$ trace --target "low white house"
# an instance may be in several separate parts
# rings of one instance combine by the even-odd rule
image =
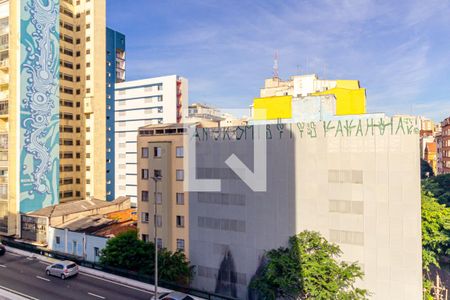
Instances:
[[[62,229],[50,227],[48,233],[48,248],[51,250],[76,256],[91,262],[99,262],[100,251],[105,248],[108,238],[88,234],[81,232],[71,231],[67,229]]]

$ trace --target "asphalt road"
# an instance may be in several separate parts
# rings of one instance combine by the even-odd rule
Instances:
[[[75,299],[78,300],[90,299],[94,300],[105,299],[129,300],[138,299],[150,299],[152,295],[151,292],[129,286],[93,276],[88,274],[80,273],[75,277],[72,277],[65,280],[55,277],[47,276],[45,273],[46,263],[39,260],[7,252],[4,256],[0,256],[0,289],[4,289],[30,299],[55,300]]]

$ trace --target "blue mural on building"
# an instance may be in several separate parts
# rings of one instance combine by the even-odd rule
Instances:
[[[58,203],[59,195],[59,0],[20,0],[21,10],[21,21],[20,34],[21,54],[20,119],[20,212],[25,213]]]

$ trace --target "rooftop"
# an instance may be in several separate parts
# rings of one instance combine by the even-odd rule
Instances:
[[[130,199],[127,197],[120,197],[110,202],[102,200],[91,198],[93,199],[74,201],[68,202],[46,207],[33,212],[28,213],[27,215],[49,217],[54,217],[63,216],[84,211],[88,211],[93,209],[106,207],[119,204]]]
[[[64,223],[54,227],[60,229],[65,229],[76,232],[82,232],[96,236],[111,237],[131,229],[136,229],[136,224],[137,220],[136,209],[128,209],[102,215],[95,215],[83,217],[79,217],[73,220]]]

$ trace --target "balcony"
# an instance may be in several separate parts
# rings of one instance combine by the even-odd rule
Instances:
[[[0,77],[0,87],[5,86],[9,84],[9,76],[4,76]]]
[[[9,49],[9,45],[8,40],[4,43],[0,44],[0,51],[7,51]]]
[[[9,100],[9,92],[0,92],[0,101],[5,101]]]
[[[8,115],[8,101],[0,101],[0,117],[7,115],[6,116]]]
[[[0,70],[7,70],[9,67],[9,59],[2,59],[4,60],[0,60]]]
[[[0,151],[8,151],[8,135],[6,134],[0,134]]]

